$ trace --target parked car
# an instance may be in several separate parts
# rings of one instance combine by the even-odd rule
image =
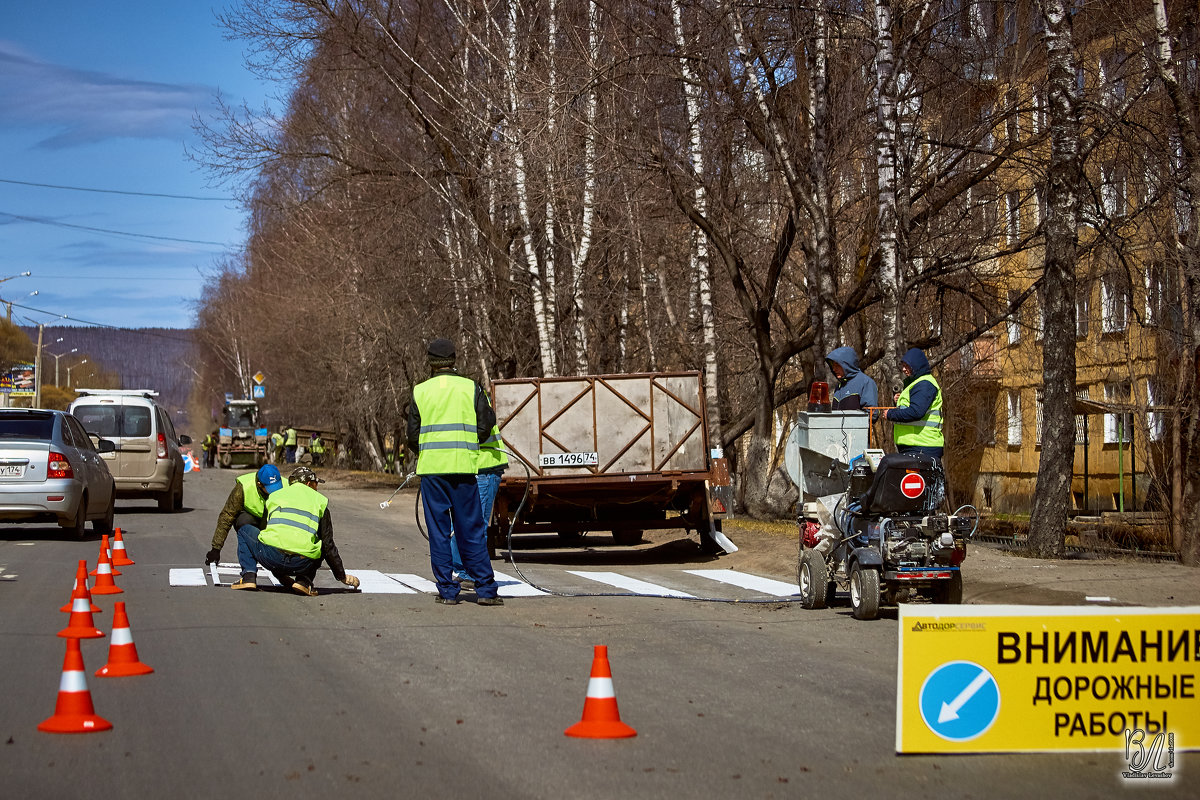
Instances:
[[[85,536],[85,522],[91,519],[93,532],[97,534],[111,533],[113,529],[115,494],[115,483],[103,456],[116,450],[114,443],[102,438],[93,441],[76,418],[63,411],[34,409],[2,408],[0,412],[0,520],[11,522],[55,522],[81,539]]]
[[[114,390],[78,389],[79,397],[70,404],[69,410],[82,424],[88,433],[110,440],[116,445],[116,451],[103,456],[115,480],[117,496],[121,498],[155,498],[161,511],[180,511],[183,506],[183,485],[184,465],[179,446],[192,443],[190,437],[176,434],[169,415],[156,401],[157,393],[149,390]]]

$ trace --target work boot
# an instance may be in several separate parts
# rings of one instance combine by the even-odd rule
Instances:
[[[318,591],[311,585],[298,580],[291,585],[291,587],[293,592],[305,596],[314,597],[318,595]]]
[[[256,577],[256,573],[244,573],[236,583],[231,584],[231,588],[237,590],[257,590]]]
[[[486,606],[504,606],[504,600],[497,596],[495,597],[481,597],[476,600],[477,605]]]
[[[460,602],[458,598],[449,598],[445,597],[438,595],[440,596],[435,597],[435,603],[447,605],[455,605]]]

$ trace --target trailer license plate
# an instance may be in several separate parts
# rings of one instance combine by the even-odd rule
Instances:
[[[539,467],[565,467],[598,466],[598,452],[574,452],[572,453],[539,454]]]

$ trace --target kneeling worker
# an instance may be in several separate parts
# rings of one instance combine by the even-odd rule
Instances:
[[[212,538],[210,551],[206,555],[205,565],[216,563],[220,557],[220,552],[231,526],[235,531],[246,525],[250,525],[257,531],[265,527],[266,499],[269,494],[283,486],[281,474],[274,465],[265,465],[256,472],[242,475],[238,477],[218,518],[217,525]]]
[[[242,576],[231,588],[256,590],[257,564],[264,565],[283,585],[304,596],[316,596],[318,592],[313,585],[316,573],[323,560],[327,563],[335,578],[350,587],[357,588],[360,580],[345,572],[335,541],[327,498],[315,489],[323,481],[306,465],[295,469],[289,477],[289,485],[271,492],[266,499],[266,527],[260,532],[249,526],[238,529],[238,555]]]

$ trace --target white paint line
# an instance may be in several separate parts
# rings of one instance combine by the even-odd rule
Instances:
[[[693,598],[693,595],[612,572],[588,572],[568,570],[568,573],[591,580],[606,584],[639,594],[656,595],[684,598]]]
[[[498,589],[498,594],[503,597],[518,597],[549,596],[547,593],[502,572],[494,571]]]
[[[416,591],[377,570],[355,570],[348,571],[360,580],[359,590],[363,593],[377,594],[416,594]]]
[[[1086,596],[1085,599],[1088,602],[1114,602],[1114,598],[1107,596]]]
[[[716,570],[684,570],[686,573],[716,581],[763,593],[772,596],[784,597],[799,594],[799,585],[777,580],[770,579],[726,569]]]
[[[424,577],[419,575],[406,573],[397,574],[389,573],[384,573],[387,577],[399,582],[419,592],[426,593],[437,593],[437,587],[435,583]]]
[[[216,587],[222,585],[218,568],[218,564],[216,562],[209,564],[209,570],[213,586]]]
[[[208,586],[203,568],[172,568],[169,572],[169,582],[171,586]]]
[[[281,586],[280,582],[276,579],[272,573],[263,567],[259,567],[257,571],[257,580],[267,580],[272,586],[277,587]]]

